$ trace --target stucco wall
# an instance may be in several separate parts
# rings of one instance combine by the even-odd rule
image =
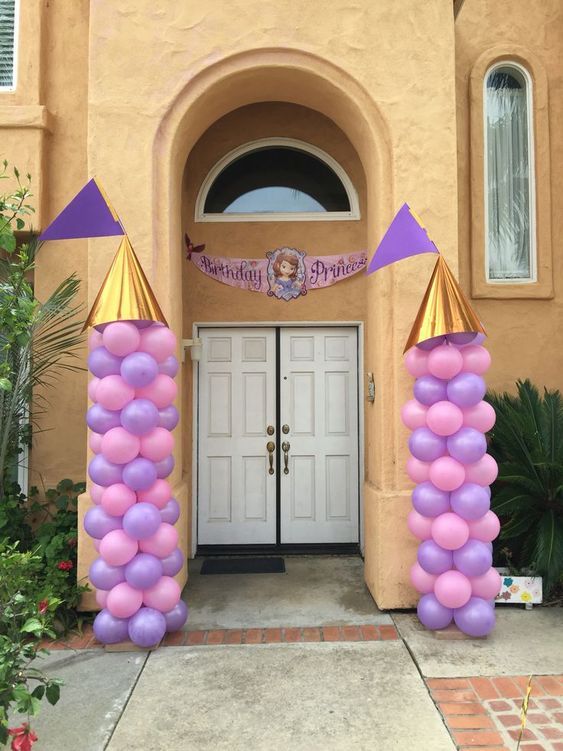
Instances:
[[[534,298],[534,289],[528,290],[529,298],[511,299],[479,298],[474,303],[488,331],[488,344],[494,361],[487,381],[494,390],[513,389],[516,378],[529,378],[540,387],[559,388],[563,385],[563,258],[559,248],[563,224],[563,196],[558,189],[560,165],[563,161],[563,133],[560,126],[563,115],[563,68],[561,64],[561,47],[563,36],[563,17],[560,0],[530,0],[523,2],[508,0],[467,0],[456,21],[456,49],[459,165],[459,244],[461,281],[467,290],[472,289],[472,277],[479,271],[475,263],[485,263],[482,254],[482,207],[475,203],[475,188],[483,184],[483,151],[471,153],[474,131],[482,126],[482,121],[474,116],[481,106],[480,95],[470,87],[471,73],[480,62],[491,64],[499,59],[514,60],[528,68],[533,80],[538,247],[539,257],[552,261],[553,298],[547,299]],[[527,294],[527,284],[515,289],[511,284],[512,294]],[[490,285],[486,294],[495,295],[498,288]],[[551,175],[545,173],[545,163],[551,166]]]

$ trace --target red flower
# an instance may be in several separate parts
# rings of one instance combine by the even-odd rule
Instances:
[[[60,570],[64,571],[68,571],[72,569],[73,567],[73,562],[70,560],[65,560],[67,561],[62,561],[57,564],[57,568]]]
[[[27,723],[24,723],[23,725],[17,728],[13,728],[8,731],[9,735],[14,737],[11,744],[12,751],[31,751],[33,743],[37,741],[37,735],[32,731]]]
[[[48,609],[49,603],[47,599],[43,599],[45,600],[40,601],[38,605],[38,611],[41,615],[46,613]]]

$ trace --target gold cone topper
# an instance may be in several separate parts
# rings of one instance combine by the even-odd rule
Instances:
[[[159,305],[126,234],[122,239],[116,254],[85,322],[84,328],[120,320],[139,320],[158,321],[168,325]]]
[[[485,330],[443,257],[439,255],[428,286],[405,347],[404,353],[415,345],[433,337],[452,333],[473,332],[486,334]]]

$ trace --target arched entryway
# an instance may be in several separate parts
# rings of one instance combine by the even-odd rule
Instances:
[[[359,247],[373,247],[392,211],[390,156],[387,130],[374,103],[360,86],[335,66],[308,54],[291,50],[261,50],[236,56],[201,71],[177,97],[163,121],[155,139],[153,196],[158,218],[155,224],[153,269],[159,290],[177,301],[191,292],[183,288],[182,207],[185,197],[182,188],[186,163],[196,144],[225,116],[249,105],[261,106],[274,101],[304,108],[313,113],[310,118],[327,118],[331,127],[341,132],[355,157],[357,170],[364,175],[363,199],[365,203],[364,222],[358,222],[357,234],[332,238],[348,247],[355,239]],[[389,398],[378,412],[371,411],[366,416],[366,443],[368,447],[365,479],[370,487],[391,487],[395,471],[384,455],[383,444],[394,442],[393,395],[390,391]],[[365,280],[366,296],[364,317],[367,322],[365,344],[371,370],[393,377],[389,354],[383,348],[382,326],[387,326],[390,319],[388,290],[383,289],[381,279]],[[184,367],[185,384],[182,407],[184,418],[175,478],[183,510],[187,547],[187,531],[190,527],[192,468],[184,462],[191,454],[193,440],[186,415],[192,408],[189,367]],[[371,532],[366,537],[366,581],[375,595],[377,587],[377,541],[373,532],[376,512],[372,502],[370,519],[365,526]],[[179,331],[184,326],[182,306],[173,306],[172,325]],[[251,240],[264,251],[264,234]],[[240,248],[240,236],[236,242]]]

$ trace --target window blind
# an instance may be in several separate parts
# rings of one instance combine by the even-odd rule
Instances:
[[[16,0],[0,0],[0,89],[13,87],[15,78],[14,64],[15,54],[15,24]]]

